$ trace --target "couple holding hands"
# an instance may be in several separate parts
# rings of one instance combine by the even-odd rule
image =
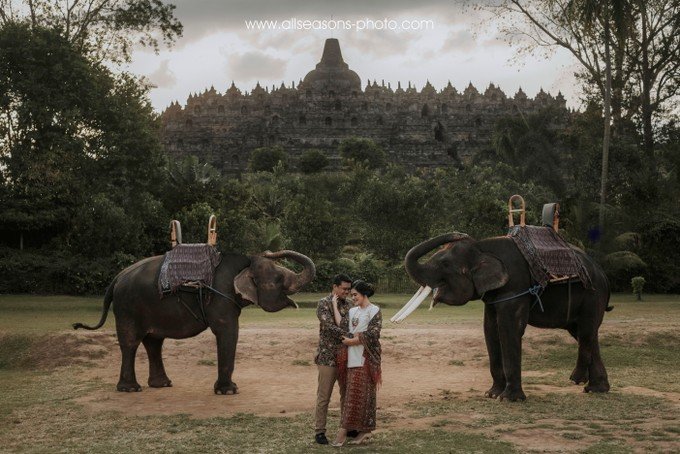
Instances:
[[[340,428],[332,446],[343,446],[348,438],[355,438],[349,444],[362,444],[368,441],[376,425],[376,390],[381,381],[381,348],[379,340],[382,323],[382,314],[378,306],[371,303],[369,299],[375,292],[372,285],[360,280],[352,282],[351,278],[343,273],[334,277],[331,294],[319,301],[317,308],[317,316],[320,322],[320,336],[319,345],[315,359],[319,371],[315,418],[316,442],[320,444],[329,444],[325,434],[328,407],[335,382],[339,382],[341,406]]]

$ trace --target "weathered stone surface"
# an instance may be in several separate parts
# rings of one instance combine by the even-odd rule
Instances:
[[[469,160],[480,149],[489,145],[494,124],[498,118],[508,115],[528,115],[546,107],[553,107],[563,111],[565,124],[570,114],[561,93],[556,98],[541,90],[534,99],[529,99],[521,89],[511,98],[491,83],[482,95],[471,83],[461,94],[450,83],[438,93],[429,82],[418,92],[410,83],[404,90],[399,82],[397,89],[369,80],[362,91],[359,76],[344,62],[337,39],[327,39],[320,63],[296,86],[265,89],[258,84],[250,93],[243,93],[233,84],[221,95],[213,87],[198,95],[190,95],[184,108],[176,101],[161,114],[164,146],[171,156],[195,155],[226,173],[236,173],[246,170],[251,150],[264,146],[281,145],[291,157],[293,166],[303,151],[316,148],[326,152],[333,167],[341,166],[336,146],[345,138],[354,136],[371,138],[385,148],[390,161],[419,168],[453,165]]]

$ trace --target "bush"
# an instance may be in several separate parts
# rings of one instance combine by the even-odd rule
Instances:
[[[631,277],[645,271],[647,264],[643,261],[635,253],[628,251],[618,251],[605,256],[603,260],[603,267],[609,279],[613,291],[621,291],[626,289],[630,281]]]
[[[328,166],[329,162],[328,158],[319,150],[314,149],[304,152],[299,161],[299,169],[302,173],[307,174],[317,173],[321,171]]]
[[[106,288],[117,273],[135,259],[131,257],[117,254],[109,258],[90,259],[77,255],[69,255],[65,252],[20,250],[3,248],[0,251],[0,274],[4,277],[0,282],[0,293],[51,293],[81,295],[86,294],[103,294]]]
[[[649,221],[638,229],[641,233],[641,243],[640,256],[649,266],[645,275],[652,290],[665,293],[675,293],[680,292],[680,257],[677,253],[680,248],[680,219],[662,214],[654,214],[649,217]]]
[[[255,172],[260,171],[272,172],[275,167],[279,164],[283,165],[285,168],[287,165],[288,157],[282,146],[276,146],[272,147],[268,147],[258,148],[253,151],[250,158],[250,169]]]
[[[348,161],[364,165],[372,169],[376,169],[384,167],[386,160],[386,154],[384,150],[371,139],[352,137],[341,142],[338,148],[341,156]]]
[[[371,254],[359,253],[354,258],[340,257],[330,260],[321,259],[315,261],[317,270],[315,280],[309,286],[305,287],[305,291],[313,291],[317,292],[330,291],[332,283],[332,278],[337,274],[343,273],[349,275],[353,280],[360,279],[371,283],[377,286],[384,276],[386,271],[382,263],[374,259]]]
[[[637,297],[637,300],[640,301],[642,300],[642,294],[645,282],[646,282],[643,276],[636,276],[631,279],[631,285],[633,292]]]

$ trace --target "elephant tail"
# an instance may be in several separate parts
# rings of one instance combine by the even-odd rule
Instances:
[[[607,312],[609,312],[613,310],[614,308],[615,307],[610,305],[611,291],[608,280],[607,281],[607,292],[608,292],[606,305],[605,310]]]
[[[100,319],[99,323],[95,326],[89,326],[82,323],[75,323],[72,325],[74,330],[80,329],[81,328],[89,330],[96,330],[103,326],[107,318],[108,312],[110,307],[113,300],[114,287],[117,280],[117,278],[108,286],[104,299],[103,312]]]

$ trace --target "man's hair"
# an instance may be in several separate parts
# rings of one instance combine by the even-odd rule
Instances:
[[[347,282],[351,284],[352,280],[347,274],[341,273],[342,274],[338,274],[333,277],[333,285],[338,286],[343,282]]]

